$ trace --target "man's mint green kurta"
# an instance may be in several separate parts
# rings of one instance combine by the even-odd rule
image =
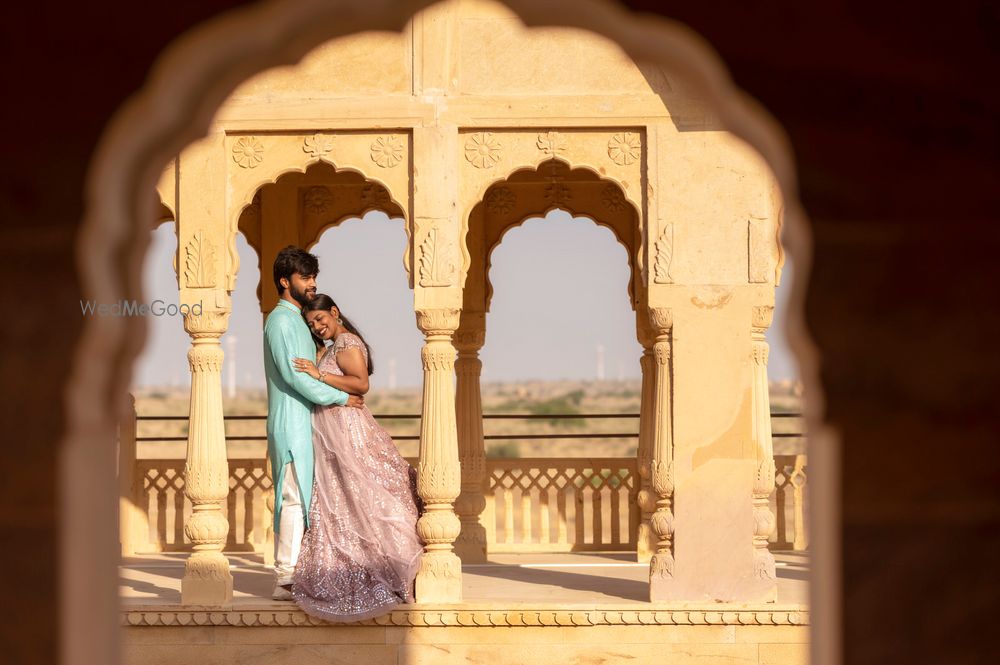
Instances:
[[[346,393],[295,370],[292,360],[296,358],[316,359],[316,346],[298,307],[286,300],[280,299],[277,306],[267,317],[264,328],[264,360],[268,399],[267,433],[269,457],[271,461],[275,494],[274,531],[279,532],[285,464],[294,461],[306,526],[311,502],[314,460],[311,416],[313,405],[347,404],[348,397]]]

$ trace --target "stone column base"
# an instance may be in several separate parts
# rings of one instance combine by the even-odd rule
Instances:
[[[456,603],[462,601],[462,590],[461,559],[451,551],[446,553],[423,553],[421,561],[421,565],[417,575],[415,588],[416,602],[421,604],[434,603]]]

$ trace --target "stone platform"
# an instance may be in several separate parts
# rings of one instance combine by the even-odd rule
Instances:
[[[674,663],[749,663],[776,665],[806,664],[809,616],[806,601],[808,556],[801,553],[778,554],[779,602],[768,604],[677,603],[653,604],[645,601],[647,565],[635,563],[632,553],[598,554],[493,554],[487,564],[463,566],[464,603],[443,605],[407,605],[374,620],[337,626],[310,618],[292,603],[269,600],[272,577],[258,554],[230,555],[234,579],[234,602],[226,608],[196,608],[179,606],[184,555],[166,554],[129,558],[121,568],[121,588],[125,664],[336,664],[411,665],[465,663],[500,665],[625,662],[635,665]]]

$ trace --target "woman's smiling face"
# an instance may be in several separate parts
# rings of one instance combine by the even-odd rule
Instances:
[[[331,311],[321,310],[307,312],[305,317],[308,324],[315,335],[325,341],[329,340],[333,338],[337,329],[336,318],[332,315]]]

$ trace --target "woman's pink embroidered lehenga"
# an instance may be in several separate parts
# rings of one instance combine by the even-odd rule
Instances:
[[[292,592],[295,602],[310,615],[334,622],[358,621],[386,613],[398,604],[413,602],[413,585],[423,547],[416,530],[418,511],[415,470],[401,457],[387,432],[377,424],[367,407],[357,408],[316,406],[312,415],[315,459],[313,498],[309,514],[309,527],[304,536],[294,574]],[[366,353],[363,342],[355,335],[342,333],[318,364],[327,373],[344,375],[336,361],[336,353],[345,348],[359,346]]]

